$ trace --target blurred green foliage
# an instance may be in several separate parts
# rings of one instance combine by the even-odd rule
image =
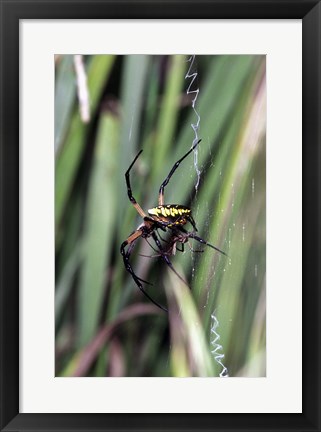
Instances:
[[[56,56],[55,109],[55,195],[56,281],[55,309],[56,323],[56,376],[218,376],[223,371],[218,359],[227,367],[230,376],[265,376],[265,339],[266,212],[265,152],[266,102],[264,56],[197,56],[194,65],[197,77],[192,89],[200,88],[195,107],[200,116],[199,136],[202,140],[197,153],[197,164],[202,173],[199,188],[195,188],[197,178],[193,154],[182,163],[165,189],[165,202],[191,206],[200,236],[228,253],[229,259],[209,248],[198,254],[186,245],[184,253],[177,252],[171,259],[175,268],[189,284],[190,291],[159,257],[145,257],[156,254],[143,239],[138,240],[131,259],[136,273],[153,284],[144,286],[150,295],[169,309],[169,315],[158,309],[143,296],[124,267],[119,249],[121,243],[141,224],[141,219],[128,199],[124,175],[139,149],[144,150],[130,174],[135,198],[146,211],[157,204],[159,187],[173,165],[192,145],[194,134],[191,124],[197,122],[191,103],[196,93],[186,94],[191,79],[185,77],[190,64],[185,56],[106,56],[84,56],[91,117],[87,124],[81,120],[77,95],[77,77],[72,56]],[[201,249],[199,242],[189,241],[195,250]]]

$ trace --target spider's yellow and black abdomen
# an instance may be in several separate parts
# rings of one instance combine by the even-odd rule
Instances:
[[[148,214],[154,218],[166,222],[170,222],[172,223],[168,226],[173,225],[183,225],[190,221],[191,215],[191,209],[185,206],[180,205],[176,204],[170,204],[166,205],[161,205],[148,210]]]

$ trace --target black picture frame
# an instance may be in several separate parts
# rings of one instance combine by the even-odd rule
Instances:
[[[1,245],[0,249],[1,265],[1,342],[1,395],[1,431],[20,431],[43,430],[58,431],[77,430],[104,431],[163,430],[170,431],[215,430],[244,431],[248,430],[265,431],[320,431],[320,384],[321,380],[320,367],[320,207],[320,136],[321,112],[320,108],[321,66],[321,8],[320,1],[298,0],[251,1],[221,0],[182,1],[174,0],[167,2],[157,0],[73,1],[69,0],[61,1],[0,0],[1,8],[1,58],[1,166],[0,170],[1,188]],[[302,19],[303,28],[303,242],[303,392],[303,414],[89,414],[19,414],[19,19],[73,19],[117,18],[170,19],[183,18],[198,19],[207,18],[224,19]]]

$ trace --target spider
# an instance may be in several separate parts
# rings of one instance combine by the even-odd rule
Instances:
[[[172,176],[182,161],[194,150],[201,140],[198,140],[187,153],[174,164],[168,175],[161,185],[159,191],[158,202],[158,206],[148,210],[147,215],[133,196],[130,181],[130,171],[143,150],[140,150],[129,167],[125,174],[128,196],[130,201],[143,219],[143,221],[131,235],[121,244],[120,251],[123,257],[124,266],[131,276],[138,287],[147,298],[158,307],[166,312],[166,308],[154,300],[145,290],[142,283],[151,284],[136,275],[130,263],[130,257],[136,242],[139,238],[144,238],[152,248],[158,252],[158,256],[160,256],[175,274],[188,286],[187,282],[177,273],[168,256],[175,254],[176,250],[183,251],[184,245],[190,238],[195,240],[202,244],[212,248],[224,255],[228,256],[226,253],[196,235],[197,229],[190,207],[178,204],[164,204],[164,189],[168,184]],[[169,245],[163,249],[158,230],[170,233],[170,238],[165,242]],[[195,231],[188,231],[183,227],[189,222]],[[155,243],[158,250],[153,247],[147,239],[152,238]],[[177,243],[181,243],[181,249],[177,248]]]

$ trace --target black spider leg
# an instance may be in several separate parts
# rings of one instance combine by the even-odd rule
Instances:
[[[226,253],[215,246],[209,243],[200,237],[196,235],[192,232],[190,232],[186,230],[182,227],[178,227],[179,230],[186,234],[186,237],[194,239],[201,243],[206,245],[210,247],[224,255],[229,258],[229,257]]]
[[[186,154],[180,159],[175,163],[170,172],[166,178],[161,185],[159,191],[159,205],[164,205],[164,189],[167,185],[168,184],[170,179],[180,164],[196,147],[200,142],[202,140],[198,140]]]
[[[177,239],[175,239],[175,235],[171,237],[167,240],[163,239],[160,234],[160,233],[157,232],[157,233],[161,240],[168,244],[172,247],[173,247],[176,242],[176,250],[178,250],[180,252],[184,252],[184,243],[181,242]],[[179,242],[181,243],[181,250],[177,245],[178,241]],[[174,231],[173,227],[172,230],[173,231]]]
[[[130,201],[133,205],[142,218],[146,217],[146,214],[137,202],[133,195],[132,196],[132,191],[130,181],[130,172],[133,166],[143,150],[140,150],[129,167],[125,174],[126,183],[127,189],[128,197]]]
[[[128,244],[128,248],[126,252],[126,256],[129,261],[130,254],[131,256],[132,251],[136,244],[136,241],[132,241],[134,242]],[[139,277],[135,274],[135,277],[140,281],[147,284],[152,286],[154,284],[150,282],[143,279]],[[139,236],[138,238],[140,238]]]
[[[170,242],[170,241],[163,238],[160,234],[161,233],[157,233],[160,239],[165,243],[169,244]]]
[[[127,241],[123,242],[121,246],[120,251],[123,257],[123,261],[126,269],[131,275],[136,284],[143,294],[155,305],[166,312],[168,312],[168,310],[163,306],[154,300],[144,289],[140,281],[140,277],[139,279],[134,272],[129,260],[130,254],[130,251],[128,254],[125,249],[125,248],[128,243],[126,242]]]
[[[138,255],[144,257],[149,258],[156,258],[160,256],[161,256],[160,252],[149,242],[147,238],[143,239],[145,240],[154,252],[156,252],[156,254],[154,255],[150,255],[140,254]]]
[[[180,250],[178,246],[177,245],[176,243],[176,251],[177,249],[178,251],[183,253],[184,251],[184,243],[180,242],[181,244],[181,248]],[[177,243],[178,243],[178,241],[174,242]]]
[[[161,256],[163,255],[161,254],[169,256],[174,254],[166,251],[163,247],[161,252],[160,250],[155,248],[148,240],[149,239],[145,238],[146,241],[149,245],[156,253],[155,255],[151,255],[139,254],[141,256],[148,258],[156,258]],[[172,241],[168,240],[168,241],[162,238],[159,232],[157,232],[158,237],[163,241],[169,245],[169,250],[173,248],[173,245],[179,241],[177,240]],[[180,251],[181,252],[183,251],[183,247],[181,251],[176,245],[176,249]]]
[[[152,255],[138,254],[146,258],[157,258],[163,255],[168,255],[166,256],[174,255],[173,253],[165,251],[161,252],[157,249],[155,249],[153,245],[146,239],[145,239],[149,245],[156,253],[155,255]],[[179,242],[179,240],[174,240],[171,242],[163,239],[159,233],[157,233],[159,237],[162,241],[166,243],[170,246],[169,249],[170,251],[174,246],[174,244]],[[177,245],[176,246],[176,250],[178,250],[180,252],[184,252],[184,246],[182,242],[182,249],[179,249]],[[198,252],[200,251],[195,251]]]
[[[152,236],[156,244],[160,250],[160,254],[162,258],[170,268],[183,283],[190,289],[190,287],[188,284],[182,277],[175,269],[173,265],[166,254],[164,252],[161,244],[155,232],[154,233],[153,231]]]
[[[189,216],[188,214],[188,219],[190,223],[191,223],[195,231],[198,231],[198,229],[197,229],[195,221],[191,214]]]
[[[163,247],[161,252],[157,249],[155,249],[153,245],[146,239],[145,239],[149,245],[157,254],[158,255],[152,255],[148,256],[146,255],[142,255],[148,258],[154,258],[159,257],[163,254],[169,256],[169,255],[173,255],[172,253],[165,251],[164,251]],[[169,241],[172,239],[166,240],[165,241],[157,230],[157,234],[160,239],[165,243],[167,243],[170,247],[170,249],[173,248],[173,245],[178,242],[176,241]],[[180,251],[180,252],[184,252],[184,247],[181,251],[176,245],[176,249]]]

